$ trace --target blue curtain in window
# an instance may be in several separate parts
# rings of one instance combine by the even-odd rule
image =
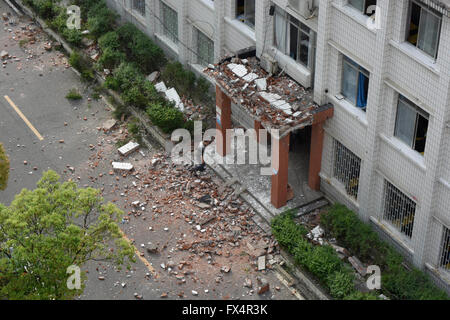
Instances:
[[[367,80],[363,73],[359,73],[358,89],[357,100],[357,107],[362,108],[363,108],[367,106],[367,98],[366,94],[365,89],[366,82]]]

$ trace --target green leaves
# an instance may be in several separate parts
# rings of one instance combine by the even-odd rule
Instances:
[[[132,246],[122,238],[118,222],[124,213],[111,203],[104,204],[99,191],[91,188],[81,189],[73,182],[60,183],[58,175],[52,171],[44,173],[35,190],[23,190],[14,200],[9,207],[0,206],[0,284],[0,298],[17,299],[69,299],[81,292],[67,289],[67,267],[74,265],[81,267],[91,259],[107,259],[119,264],[129,261],[134,261],[134,251]]]
[[[0,191],[5,190],[7,185],[9,175],[9,171],[10,165],[9,167],[9,162],[2,144],[0,142]]]

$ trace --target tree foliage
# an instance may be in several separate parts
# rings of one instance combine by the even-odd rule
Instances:
[[[91,188],[78,188],[74,182],[59,182],[59,177],[53,170],[44,173],[35,190],[24,189],[15,198],[8,208],[0,204],[0,299],[69,299],[82,293],[86,276],[83,271],[80,290],[70,290],[67,285],[68,276],[67,267],[74,265],[81,267],[89,260],[110,260],[120,265],[126,262],[134,261],[134,249],[122,236],[117,223],[123,212],[111,203],[105,204],[98,190]]]
[[[2,144],[0,142],[0,190],[2,190],[6,189],[8,179],[9,175],[9,162]]]

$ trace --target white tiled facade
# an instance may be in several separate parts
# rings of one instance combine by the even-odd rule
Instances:
[[[345,204],[356,211],[366,221],[371,223],[416,265],[432,274],[441,286],[449,290],[450,272],[439,267],[443,229],[450,227],[450,13],[443,13],[437,59],[432,58],[405,40],[406,29],[409,22],[410,0],[377,0],[377,29],[368,28],[367,21],[368,17],[351,6],[348,0],[323,0],[307,1],[318,8],[307,17],[298,13],[288,0],[255,0],[255,28],[236,20],[236,0],[146,0],[145,18],[132,8],[132,0],[107,0],[125,19],[135,23],[171,55],[198,72],[203,68],[197,64],[196,53],[195,30],[201,31],[214,42],[214,61],[218,62],[222,56],[255,46],[257,57],[277,60],[279,70],[283,70],[302,85],[313,88],[315,101],[319,104],[333,103],[335,116],[326,122],[321,177],[321,189],[331,198]],[[309,47],[316,60],[308,66],[302,65],[275,48],[275,16],[268,15],[272,4],[283,10],[312,30]],[[423,156],[394,136],[399,93],[429,115],[425,150]],[[384,188],[386,180],[415,202],[414,228],[410,239],[384,219]],[[366,113],[341,97],[342,83],[343,56],[347,56],[370,73]],[[334,155],[334,140],[338,141],[361,159],[358,200],[347,195],[344,187],[333,177]],[[161,23],[157,18],[161,1],[178,12],[178,45],[163,36]],[[440,0],[442,6],[450,9],[450,0]],[[416,0],[421,3],[439,3],[437,0]]]

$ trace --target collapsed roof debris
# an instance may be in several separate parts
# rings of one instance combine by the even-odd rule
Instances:
[[[261,123],[267,130],[280,129],[280,137],[295,129],[299,129],[312,124],[313,118],[313,111],[320,107],[313,102],[311,91],[306,89],[287,76],[271,76],[265,71],[261,67],[256,57],[245,59],[234,58],[230,61],[225,60],[214,66],[210,65],[204,72],[213,79],[226,95],[230,97],[233,102],[245,109],[250,116]]]

